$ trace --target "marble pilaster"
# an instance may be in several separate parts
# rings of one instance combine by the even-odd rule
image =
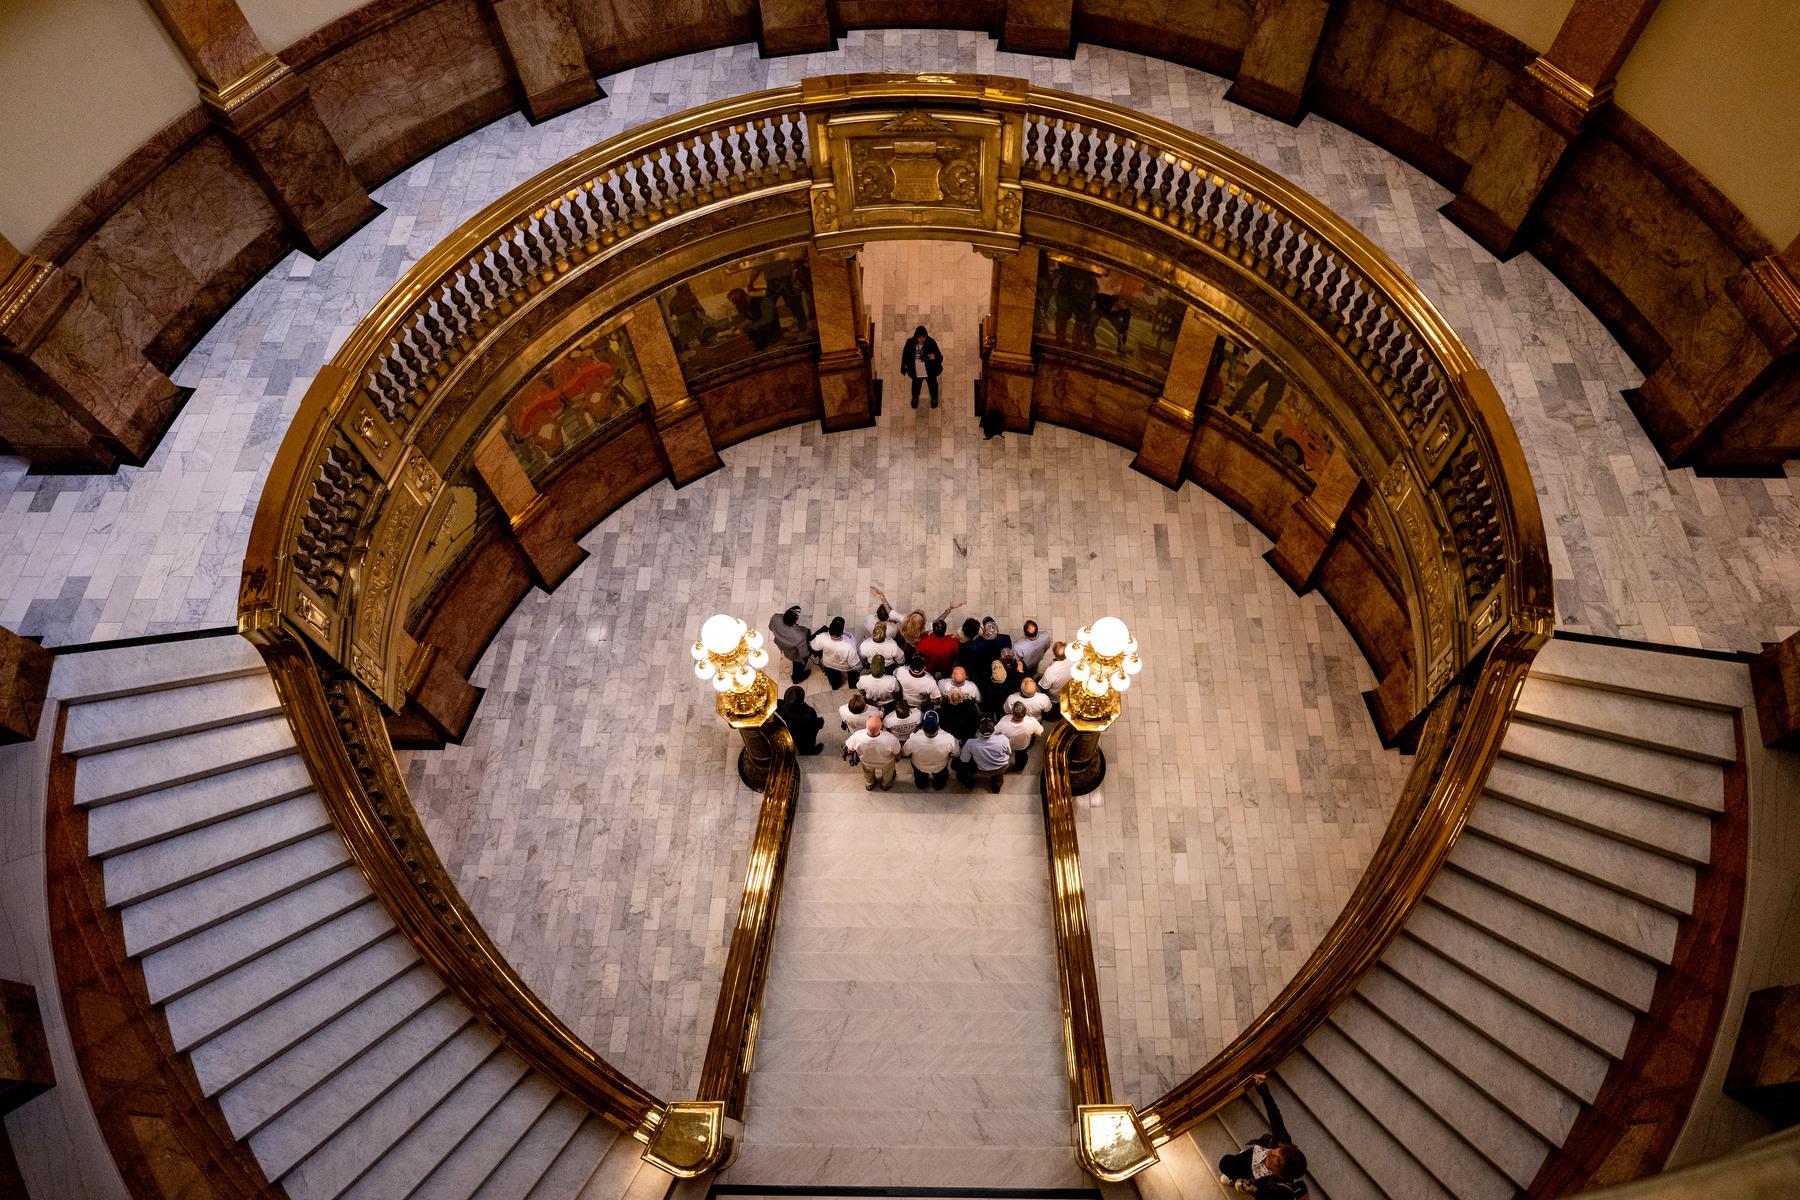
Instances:
[[[995,259],[986,339],[982,349],[982,397],[984,409],[997,406],[1004,417],[1004,429],[1029,433],[1035,422],[1032,396],[1036,366],[1032,353],[1032,327],[1041,250],[1027,245],[1014,254]]]
[[[1008,52],[1063,57],[1072,56],[1074,49],[1073,26],[1074,0],[1005,0],[999,33],[999,48]]]
[[[1177,333],[1170,369],[1161,395],[1151,406],[1137,457],[1131,467],[1171,487],[1179,487],[1195,427],[1196,409],[1220,339],[1216,329],[1187,309]]]
[[[757,5],[761,26],[760,33],[761,51],[764,56],[777,56],[833,50],[835,42],[826,0],[763,0]]]
[[[823,255],[809,248],[808,253],[820,345],[818,371],[825,429],[832,432],[865,427],[874,423],[872,404],[873,391],[867,340],[867,324],[860,299],[859,266],[854,258]]]
[[[652,298],[638,303],[625,327],[654,406],[654,425],[674,485],[681,487],[714,471],[721,465],[702,406],[692,398],[658,303]]]
[[[1225,98],[1279,120],[1294,123],[1303,115],[1306,94],[1331,5],[1330,0],[1267,0],[1254,6],[1253,27],[1240,67]]]
[[[492,430],[476,449],[474,460],[477,473],[509,519],[508,528],[526,557],[535,583],[546,590],[554,590],[586,556],[574,539],[565,532],[555,508],[544,502],[514,455],[500,428]]]
[[[526,110],[533,121],[542,121],[596,99],[601,94],[588,66],[578,30],[566,0],[488,0]]]

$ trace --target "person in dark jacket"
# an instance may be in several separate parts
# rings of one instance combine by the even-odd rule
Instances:
[[[804,689],[798,686],[790,686],[785,692],[777,707],[778,714],[794,739],[797,752],[804,755],[817,755],[825,749],[818,737],[824,723],[817,712],[807,701]]]
[[[925,327],[921,324],[904,346],[901,359],[901,373],[912,379],[911,404],[913,408],[918,408],[921,383],[929,386],[931,408],[939,407],[940,393],[939,377],[943,369],[943,359],[937,343],[929,336]]]
[[[1306,1156],[1293,1143],[1263,1074],[1252,1076],[1246,1091],[1254,1090],[1261,1100],[1271,1132],[1254,1139],[1240,1151],[1222,1156],[1218,1163],[1221,1184],[1264,1200],[1296,1200],[1309,1194],[1303,1177],[1306,1170]]]

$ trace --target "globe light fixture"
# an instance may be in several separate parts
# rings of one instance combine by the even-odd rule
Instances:
[[[776,718],[777,686],[762,669],[769,661],[761,633],[728,614],[715,614],[703,624],[700,637],[691,648],[697,678],[710,681],[717,695],[715,705],[720,716],[743,736],[744,748],[738,759],[739,775],[749,787],[760,791],[765,781],[772,753],[768,730]]]
[[[1104,775],[1105,762],[1098,738],[1121,713],[1122,697],[1142,668],[1137,644],[1124,621],[1109,615],[1079,629],[1066,650],[1071,662],[1071,684],[1063,689],[1060,699],[1061,713],[1078,735],[1068,754],[1070,785],[1077,795],[1096,789]]]

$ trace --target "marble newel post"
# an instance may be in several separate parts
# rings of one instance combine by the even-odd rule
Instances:
[[[690,394],[676,352],[658,303],[651,297],[634,306],[625,329],[652,399],[656,431],[673,484],[679,488],[714,471],[721,465],[702,407]]]
[[[855,258],[824,255],[809,247],[808,259],[820,346],[818,369],[824,429],[829,433],[874,425],[869,336],[862,303],[859,262]]]
[[[1497,256],[1506,257],[1519,250],[1521,234],[1574,141],[1610,102],[1617,73],[1655,8],[1657,0],[1575,0],[1549,50],[1531,62],[1494,123],[1458,194],[1442,212]]]
[[[297,240],[311,253],[321,256],[379,210],[314,108],[306,82],[284,62],[266,50],[234,0],[150,0],[153,8],[197,75],[201,101],[217,125],[241,151]]]
[[[1172,488],[1180,487],[1194,432],[1198,404],[1221,337],[1210,324],[1190,309],[1185,311],[1178,330],[1170,368],[1162,392],[1150,407],[1138,454],[1131,464],[1134,469]]]
[[[982,346],[983,365],[982,392],[984,410],[997,407],[1004,416],[1005,430],[1029,433],[1033,425],[1033,389],[1036,371],[1031,349],[1040,253],[1039,248],[1027,245],[1015,253],[995,260],[988,330]]]
[[[180,405],[185,393],[145,358],[136,343],[91,300],[79,278],[48,261],[22,252],[0,237],[0,441],[39,468],[76,472],[112,471],[122,464],[140,464],[147,459]]]

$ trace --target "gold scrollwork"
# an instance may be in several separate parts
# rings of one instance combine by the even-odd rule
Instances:
[[[834,190],[828,187],[815,189],[812,193],[812,208],[815,229],[820,232],[832,232],[838,228],[839,218],[839,211]]]

